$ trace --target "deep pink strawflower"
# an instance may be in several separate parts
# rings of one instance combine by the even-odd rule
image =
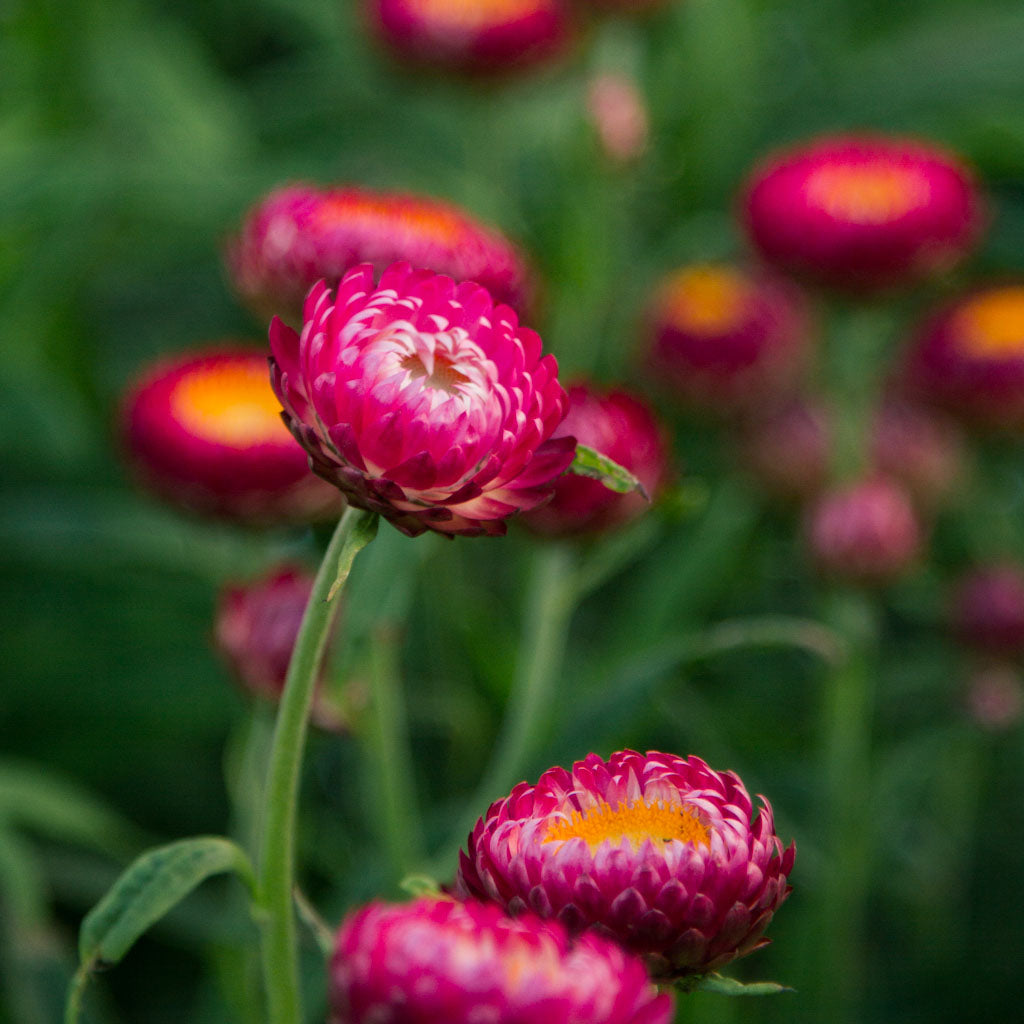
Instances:
[[[571,36],[572,24],[566,0],[367,0],[368,14],[375,29],[388,46],[405,59],[458,72],[489,73],[518,69],[548,59],[564,50]]]
[[[349,915],[340,928],[329,970],[330,1024],[670,1024],[673,1006],[669,995],[656,993],[641,962],[601,937],[588,936],[571,943],[564,927],[528,915],[512,920],[495,907],[447,900],[419,899],[403,906],[374,902]]]
[[[839,288],[874,289],[905,285],[950,269],[975,245],[983,222],[982,203],[972,174],[958,158],[930,143],[906,137],[865,134],[829,136],[772,155],[754,169],[741,199],[742,215],[747,231],[760,254],[777,267]]]
[[[283,566],[261,578],[244,584],[229,585],[222,589],[215,614],[214,643],[243,689],[257,698],[277,702],[282,694],[289,664],[314,581],[313,575],[296,566]],[[341,732],[344,722],[339,710],[326,695],[321,684],[314,698],[311,721],[323,728]]]
[[[907,491],[893,480],[880,476],[872,476],[822,493],[809,511],[805,527],[807,541],[814,561],[822,572],[848,582],[869,586],[886,584],[901,576],[913,565],[921,551],[923,539],[920,521]]]
[[[954,631],[964,645],[990,653],[1008,655],[1024,651],[1024,566],[1007,561],[975,567],[961,578],[954,592],[951,607],[951,618]]]
[[[473,829],[454,884],[458,894],[496,902],[516,915],[528,910],[562,921],[575,935],[588,930],[606,934],[626,948],[643,955],[656,977],[675,977],[711,971],[767,943],[762,934],[791,889],[786,883],[795,857],[794,844],[785,849],[774,831],[772,808],[762,796],[756,815],[747,791],[735,773],[713,771],[702,759],[654,752],[644,755],[630,750],[614,753],[607,762],[594,753],[568,770],[552,768],[534,785],[519,783],[507,797],[494,803]]]
[[[306,455],[296,444],[281,420],[280,405],[270,386],[266,353],[222,343],[207,350],[167,358],[148,368],[127,392],[121,411],[121,433],[132,467],[143,484],[170,502],[196,512],[259,525],[319,520],[339,515],[341,504],[336,493],[310,472]]]
[[[773,402],[794,389],[807,365],[812,337],[807,307],[799,291],[785,281],[720,265],[697,264],[680,268],[666,277],[656,293],[651,314],[649,367],[667,389],[685,405],[726,415]]]
[[[307,297],[301,336],[275,318],[270,328],[272,380],[292,432],[307,451],[314,471],[342,490],[351,505],[381,514],[407,535],[415,535],[429,529],[448,534],[504,534],[509,515],[536,507],[551,495],[554,479],[571,463],[575,439],[552,437],[565,415],[567,398],[558,381],[555,357],[542,355],[539,335],[520,325],[512,308],[494,304],[484,288],[400,263],[387,268],[376,285],[372,266],[362,265],[343,276],[336,297],[321,281]]]
[[[962,297],[927,319],[917,332],[908,349],[902,371],[903,382],[910,392],[943,407],[972,425],[1018,432],[1024,429],[1024,284],[1012,283],[991,286]]]
[[[404,260],[460,280],[472,280],[488,289],[495,299],[522,311],[531,292],[527,267],[519,250],[501,234],[454,205],[440,200],[398,192],[379,191],[353,185],[322,188],[295,182],[272,191],[249,211],[238,234],[226,245],[225,256],[231,279],[240,297],[258,313],[298,322],[308,289],[322,278],[333,288],[344,273],[362,263],[372,263],[378,273],[394,262]]]
[[[664,481],[668,470],[665,434],[647,405],[636,397],[621,391],[604,392],[587,383],[577,383],[568,388],[568,414],[554,436],[574,436],[578,443],[592,448],[630,471],[643,485],[647,498],[638,493],[617,494],[596,480],[573,474],[563,475],[554,482],[554,497],[546,504],[524,515],[523,521],[531,530],[550,536],[563,536],[601,532],[621,526],[644,512]]]

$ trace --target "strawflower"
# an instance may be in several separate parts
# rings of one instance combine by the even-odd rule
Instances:
[[[261,525],[319,520],[338,515],[341,505],[337,495],[310,472],[307,457],[295,443],[282,421],[280,406],[270,386],[266,353],[222,343],[203,351],[167,358],[148,368],[128,390],[121,411],[121,433],[132,467],[142,483],[166,500],[195,512]]]
[[[917,332],[908,349],[902,371],[902,380],[909,391],[942,407],[973,425],[1017,432],[1024,430],[1024,284],[1010,283],[984,288],[960,298],[928,318]]]
[[[484,73],[518,69],[552,57],[565,49],[572,33],[571,21],[566,0],[367,0],[368,16],[381,38],[402,58],[459,72]]]
[[[765,259],[781,268],[839,288],[874,289],[905,285],[950,269],[971,249],[979,235],[983,220],[982,205],[973,176],[958,158],[929,143],[911,138],[867,134],[830,136],[774,154],[753,170],[741,200],[743,222],[756,248]]]
[[[372,263],[378,273],[400,259],[461,280],[474,280],[489,290],[495,299],[522,311],[530,294],[528,271],[520,251],[496,230],[480,222],[453,204],[422,196],[350,186],[322,188],[296,182],[271,191],[248,212],[238,234],[228,242],[224,254],[233,285],[244,302],[261,315],[278,315],[290,322],[298,320],[309,288],[322,278],[333,288],[344,273],[362,263]]]
[[[664,481],[667,471],[667,454],[664,433],[646,404],[636,397],[621,391],[601,392],[588,383],[576,383],[568,388],[568,414],[554,436],[574,436],[578,443],[592,448],[631,472],[640,482],[649,498],[653,498]],[[532,531],[551,536],[597,533],[617,527],[640,515],[650,503],[639,493],[617,494],[596,480],[573,474],[566,474],[555,480],[553,497],[548,503],[524,515],[523,521]]]
[[[463,896],[493,901],[515,914],[529,910],[564,923],[574,935],[589,930],[607,935],[631,951],[642,954],[654,974],[663,978],[696,975],[715,969],[768,943],[762,934],[791,889],[786,883],[795,857],[794,844],[785,849],[774,831],[772,808],[762,797],[756,815],[746,788],[734,773],[713,771],[699,758],[652,752],[645,755],[630,750],[614,753],[607,762],[594,753],[568,770],[552,767],[533,785],[521,782],[478,821],[461,856],[454,891]]]
[[[244,690],[260,699],[276,702],[280,698],[304,611],[311,595],[314,579],[311,574],[296,566],[283,566],[254,581],[226,586],[221,591],[215,613],[214,636],[215,646]],[[320,679],[312,707],[312,721],[322,728],[340,732],[344,725],[342,714],[327,696]]]
[[[484,288],[400,263],[387,268],[376,285],[370,265],[357,267],[342,277],[336,296],[321,281],[307,297],[301,336],[276,318],[270,328],[272,380],[293,434],[308,452],[314,471],[341,489],[352,506],[383,515],[403,532],[413,536],[428,529],[447,534],[503,534],[508,516],[537,506],[550,496],[554,479],[571,463],[576,441],[552,436],[566,413],[566,396],[557,379],[555,357],[542,355],[539,335],[521,326],[510,307],[494,304]]]
[[[726,415],[773,402],[794,389],[807,364],[812,333],[805,301],[796,288],[784,281],[722,265],[695,264],[680,268],[664,278],[655,295],[651,314],[649,366],[673,396],[689,406]]]
[[[440,899],[419,899],[403,906],[374,902],[349,915],[339,930],[330,967],[331,1024],[669,1024],[673,1013],[670,996],[656,994],[640,961],[596,935],[571,943],[563,927],[528,915],[513,920],[491,906]]]
[[[1024,567],[1009,560],[975,567],[963,575],[956,586],[951,603],[951,619],[954,632],[962,643],[972,648],[993,654],[1010,655],[1024,651]]]

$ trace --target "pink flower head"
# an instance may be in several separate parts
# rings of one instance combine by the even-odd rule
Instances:
[[[967,253],[979,236],[982,220],[981,201],[972,175],[956,157],[928,143],[907,138],[872,135],[829,136],[771,156],[751,173],[742,202],[745,226],[758,251],[775,266],[840,288],[873,289],[906,284],[949,269]]]
[[[701,759],[654,752],[644,755],[628,750],[613,754],[607,763],[594,753],[568,771],[552,767],[535,784],[519,783],[506,798],[494,803],[473,829],[455,881],[457,894],[493,901],[518,915],[527,909],[562,922],[574,933],[595,929],[643,956],[658,976],[699,974],[719,967],[764,945],[763,932],[790,890],[786,880],[795,859],[795,845],[784,849],[774,830],[772,810],[763,797],[755,819],[751,799],[739,778],[731,772],[714,772]]]
[[[368,0],[369,15],[381,37],[400,57],[460,72],[498,72],[533,64],[555,55],[566,47],[572,32],[567,0]]]
[[[653,341],[649,355],[650,366],[680,400],[688,405],[725,414],[765,404],[794,388],[808,360],[811,332],[806,304],[797,290],[788,283],[761,275],[754,276],[726,266],[696,264],[684,267],[667,276],[657,291],[651,316]]]
[[[649,497],[653,497],[664,480],[667,470],[667,457],[664,433],[647,406],[637,398],[620,391],[601,393],[586,383],[577,383],[568,389],[568,414],[554,436],[574,436],[577,442],[592,448],[622,466],[639,479]],[[573,474],[565,474],[554,482],[554,496],[550,502],[526,514],[523,519],[525,525],[539,533],[555,536],[597,532],[617,527],[639,515],[649,506],[649,501],[638,493],[617,494],[596,480]]]
[[[960,580],[953,597],[951,615],[953,628],[960,640],[968,646],[990,653],[1008,655],[1024,651],[1024,567],[1011,561],[975,567]]]
[[[825,408],[812,401],[794,399],[745,421],[739,438],[741,460],[760,486],[772,495],[788,499],[807,499],[821,490],[828,478],[829,456],[831,426]]]
[[[920,552],[922,544],[922,528],[910,498],[905,489],[891,479],[881,476],[873,476],[823,493],[809,511],[806,526],[807,539],[814,561],[824,573],[847,581],[864,585],[880,585],[890,582],[908,570]]]
[[[305,570],[287,565],[249,584],[226,586],[220,594],[215,616],[214,639],[216,648],[225,659],[237,680],[246,691],[261,699],[275,701],[280,699],[293,649],[314,582],[314,577]],[[339,732],[343,726],[343,718],[320,688],[314,699],[312,721],[324,728]]]
[[[496,300],[522,311],[531,293],[527,268],[517,248],[497,231],[481,223],[456,206],[437,199],[350,186],[321,189],[306,184],[290,184],[272,191],[249,211],[238,235],[227,244],[225,255],[232,281],[240,297],[258,313],[298,320],[309,288],[323,278],[333,288],[344,273],[360,263],[372,263],[378,273],[400,259],[450,276],[458,281],[472,280],[488,289]]]
[[[903,380],[908,390],[979,426],[1019,432],[1024,429],[1024,284],[1004,284],[982,289],[959,299],[927,320],[910,345],[902,370]]]
[[[536,507],[550,496],[554,480],[573,459],[575,439],[552,437],[565,415],[567,398],[558,381],[555,357],[541,355],[541,340],[534,331],[519,326],[516,314],[507,306],[495,305],[484,288],[398,263],[387,269],[376,286],[371,265],[358,266],[341,278],[336,297],[322,282],[313,287],[306,301],[301,336],[275,318],[270,329],[272,380],[291,430],[309,454],[313,470],[342,490],[351,505],[381,514],[403,532],[414,536],[428,529],[447,534],[503,534],[510,514]]]
[[[656,993],[641,962],[604,939],[589,935],[572,944],[562,926],[530,916],[511,919],[494,906],[421,898],[404,906],[374,902],[349,915],[339,930],[330,967],[331,1024],[669,1024],[672,1017],[671,997]]]
[[[206,351],[168,358],[147,369],[126,395],[121,414],[121,430],[129,459],[142,482],[165,499],[190,510],[254,524],[310,521],[338,515],[341,505],[337,495],[310,472],[307,458],[282,423],[280,406],[270,386],[266,354],[223,343]]]

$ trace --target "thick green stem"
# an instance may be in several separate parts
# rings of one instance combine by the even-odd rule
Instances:
[[[295,829],[298,787],[311,703],[330,629],[338,610],[337,592],[344,583],[356,554],[376,534],[377,516],[349,508],[339,522],[320,567],[291,658],[277,718],[266,785],[258,890],[262,929],[263,972],[268,1004],[268,1019],[275,1024],[300,1024],[302,1018],[293,897],[295,873]]]

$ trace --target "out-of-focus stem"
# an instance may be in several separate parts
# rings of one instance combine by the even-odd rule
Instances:
[[[265,804],[258,885],[258,901],[261,914],[263,970],[268,1006],[268,1019],[275,1024],[301,1024],[302,1018],[293,894],[295,875],[295,830],[298,784],[307,733],[309,712],[330,629],[338,611],[337,593],[347,577],[356,554],[376,534],[377,516],[350,508],[342,515],[319,569],[294,648],[278,712],[264,796]]]

